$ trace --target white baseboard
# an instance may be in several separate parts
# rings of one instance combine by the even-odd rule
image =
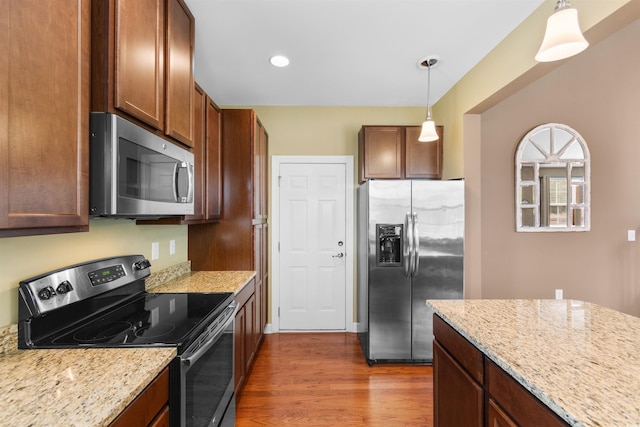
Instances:
[[[283,332],[283,333],[296,332],[312,332],[310,331],[301,330],[299,331],[290,330],[284,331],[274,331],[272,327],[272,324],[269,323],[265,325],[264,334],[271,334]],[[345,332],[353,333],[357,333],[357,323],[352,323],[347,325],[347,330],[346,328]],[[335,331],[313,331],[314,333],[317,332],[337,332]]]

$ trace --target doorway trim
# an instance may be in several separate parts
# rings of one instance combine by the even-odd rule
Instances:
[[[266,328],[268,333],[276,333],[280,332],[279,318],[278,314],[280,291],[280,254],[278,250],[279,234],[280,236],[279,221],[280,216],[279,207],[280,198],[279,181],[280,165],[285,163],[296,164],[345,164],[345,237],[345,332],[356,332],[356,324],[354,320],[354,238],[354,163],[353,156],[272,156],[271,181],[272,194],[271,233],[270,241],[271,247],[271,326]]]

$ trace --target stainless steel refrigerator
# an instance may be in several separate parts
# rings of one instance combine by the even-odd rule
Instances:
[[[357,297],[358,333],[365,357],[369,364],[380,362],[432,362],[432,343],[433,339],[432,310],[426,306],[426,299],[458,299],[463,297],[464,215],[464,184],[463,180],[445,181],[417,180],[371,180],[358,188],[358,293]]]

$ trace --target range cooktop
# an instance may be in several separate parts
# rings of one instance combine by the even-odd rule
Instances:
[[[79,325],[74,325],[34,342],[35,346],[40,348],[85,346],[102,347],[145,346],[180,346],[196,333],[195,328],[209,318],[215,318],[219,312],[226,308],[233,298],[232,293],[205,294],[162,293],[158,294],[148,293],[141,295],[133,300],[106,313]]]

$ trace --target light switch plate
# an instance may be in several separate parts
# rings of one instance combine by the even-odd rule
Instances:
[[[174,255],[176,251],[176,245],[175,240],[170,240],[169,243],[169,253],[170,255]]]
[[[563,289],[556,289],[555,292],[555,299],[563,299]]]
[[[636,239],[636,230],[628,230],[628,238],[627,236],[628,241],[635,241]]]

